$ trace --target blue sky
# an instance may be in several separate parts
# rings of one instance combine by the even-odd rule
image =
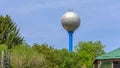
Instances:
[[[27,43],[29,43],[31,46],[33,43],[37,43],[41,44],[46,42],[46,43],[50,45],[54,45],[54,47],[59,49],[64,48],[68,48],[68,34],[63,28],[61,24],[61,18],[64,13],[69,9],[67,8],[72,8],[74,11],[80,15],[81,23],[80,27],[74,32],[74,43],[72,44],[76,45],[81,41],[95,41],[99,40],[106,46],[104,50],[108,52],[120,47],[120,0],[19,0],[21,1],[15,0],[0,0],[0,14],[2,15],[6,15],[6,14],[10,15],[13,20],[21,29],[20,33],[23,36]]]

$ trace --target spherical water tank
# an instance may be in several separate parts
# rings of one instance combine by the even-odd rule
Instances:
[[[72,10],[68,10],[68,12],[67,12],[63,15],[62,19],[61,23],[62,21],[62,26],[63,26],[65,30],[70,31],[75,31],[80,25],[80,19],[79,15]]]

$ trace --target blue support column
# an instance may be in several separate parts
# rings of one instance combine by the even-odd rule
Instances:
[[[69,37],[69,52],[72,52],[73,44],[73,31],[68,31]]]

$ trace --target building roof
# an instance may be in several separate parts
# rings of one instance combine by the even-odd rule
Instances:
[[[99,60],[108,59],[120,59],[120,48],[117,49],[110,52],[97,57],[96,58],[95,60]]]

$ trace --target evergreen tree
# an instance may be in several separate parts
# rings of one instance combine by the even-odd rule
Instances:
[[[23,41],[23,37],[20,36],[19,31],[21,29],[17,29],[17,25],[11,20],[10,16],[6,15],[4,18],[4,16],[0,16],[0,44],[6,44],[8,47],[8,49],[12,48],[12,47],[23,43],[24,39]]]

